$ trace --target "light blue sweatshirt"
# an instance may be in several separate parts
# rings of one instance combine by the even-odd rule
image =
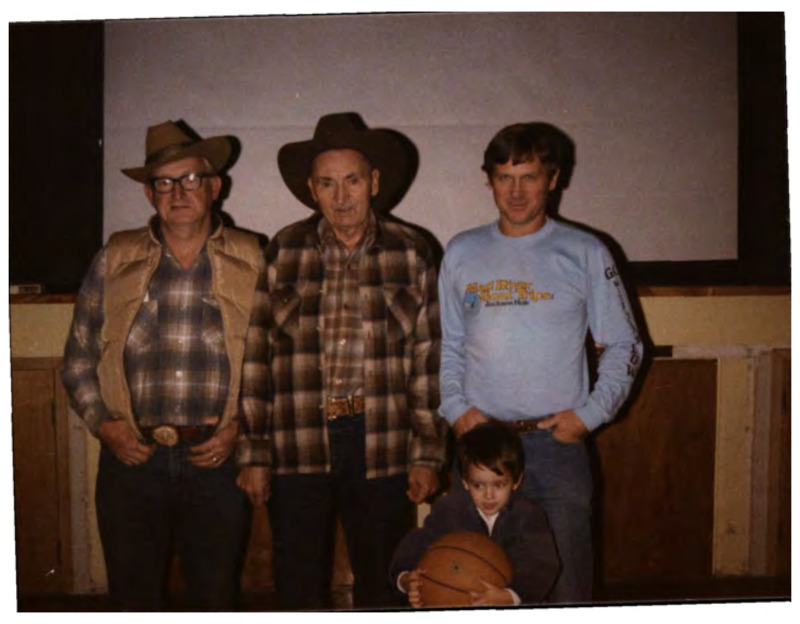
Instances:
[[[572,408],[590,431],[611,420],[626,398],[642,361],[643,347],[627,297],[610,253],[598,238],[571,225],[549,219],[537,233],[513,238],[501,234],[497,222],[469,230],[454,237],[447,248],[438,280],[443,334],[441,370],[442,416],[452,424],[471,406],[502,421],[540,417]],[[596,343],[605,347],[599,362],[598,378],[591,392],[586,353],[587,329]]]

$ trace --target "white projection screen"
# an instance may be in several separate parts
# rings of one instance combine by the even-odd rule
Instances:
[[[392,214],[429,230],[444,247],[456,232],[493,220],[496,214],[480,165],[484,148],[497,130],[513,122],[541,120],[553,123],[569,135],[576,145],[576,166],[559,214],[612,236],[630,261],[695,261],[736,259],[737,247],[737,90],[736,15],[732,13],[425,13],[119,20],[105,23],[104,233],[142,225],[150,213],[141,188],[118,172],[120,168],[142,164],[146,127],[170,119],[183,119],[202,135],[231,134],[241,142],[241,154],[229,173],[233,185],[223,208],[239,226],[271,236],[283,226],[310,214],[282,184],[275,154],[284,143],[310,138],[319,117],[330,112],[357,111],[369,126],[390,128],[406,135],[419,149],[419,170],[411,188]]]

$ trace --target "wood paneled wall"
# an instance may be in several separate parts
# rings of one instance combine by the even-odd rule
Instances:
[[[715,360],[655,360],[646,373],[641,391],[629,410],[596,436],[598,491],[595,540],[598,557],[598,579],[609,581],[651,578],[707,578],[711,576],[714,517],[714,497],[717,367]]]
[[[791,355],[789,349],[766,349],[757,353],[747,349],[726,350],[719,358],[687,354],[652,361],[628,409],[594,437],[599,499],[596,506],[598,582],[640,580],[693,580],[733,574],[789,576],[791,568]],[[57,374],[59,358],[15,358],[12,363],[14,475],[18,585],[22,593],[65,592],[74,591],[71,539],[70,467],[69,408]],[[242,584],[246,592],[272,588],[271,537],[265,509],[255,510]],[[339,527],[332,581],[334,588],[352,584],[352,578],[342,533]],[[101,578],[94,579],[102,592]]]
[[[15,359],[12,364],[12,433],[13,439],[17,580],[18,590],[33,593],[51,593],[72,591],[72,571],[67,417],[68,407],[66,395],[57,373],[59,362],[57,358]]]

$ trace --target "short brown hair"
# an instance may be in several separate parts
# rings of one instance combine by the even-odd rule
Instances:
[[[469,465],[484,467],[499,475],[507,473],[511,475],[513,482],[517,482],[524,472],[524,450],[519,435],[508,426],[496,420],[490,420],[471,429],[458,438],[457,456],[459,469],[462,476],[466,477]]]
[[[495,165],[507,163],[518,164],[538,159],[550,175],[559,170],[559,183],[564,186],[574,164],[574,145],[567,135],[551,124],[544,122],[529,122],[509,125],[499,131],[492,139],[485,150],[482,169],[491,177]]]

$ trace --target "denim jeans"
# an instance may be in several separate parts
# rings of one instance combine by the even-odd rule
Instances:
[[[104,446],[101,451],[96,493],[97,517],[104,553],[111,599],[118,609],[133,611],[156,611],[165,609],[165,587],[173,552],[178,554],[184,583],[187,610],[229,610],[235,607],[247,533],[246,498],[235,484],[236,466],[232,456],[215,469],[198,468],[188,462],[188,444],[181,443],[174,447],[158,446],[149,461],[136,467],[123,464]]]
[[[592,548],[591,511],[593,480],[588,452],[585,442],[567,444],[557,441],[549,431],[535,431],[521,436],[526,457],[525,470],[521,491],[542,506],[546,513],[553,533],[561,562],[561,571],[551,595],[551,601],[559,603],[589,602],[592,598],[593,552]]]
[[[354,578],[353,601],[355,607],[371,609],[400,607],[403,602],[390,584],[389,567],[396,545],[413,526],[413,507],[406,495],[407,474],[366,480],[365,472],[365,442],[364,419],[362,414],[353,418],[343,418],[328,424],[332,468],[330,473],[273,475],[271,495],[268,504],[273,543],[274,574],[279,601],[285,610],[326,609],[331,607],[330,595],[336,515],[340,517],[345,536],[350,563]]]

